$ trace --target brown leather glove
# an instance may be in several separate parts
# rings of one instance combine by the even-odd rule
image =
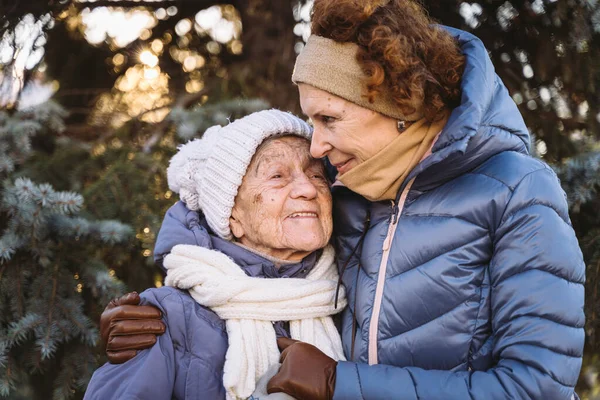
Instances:
[[[140,298],[138,292],[132,292],[112,300],[106,307],[100,318],[100,331],[102,340],[105,347],[109,363],[118,364],[126,362],[137,354],[137,350],[149,348],[156,343],[156,336],[164,333],[166,328],[161,319],[161,313],[159,309],[153,306],[139,306]]]
[[[280,359],[282,365],[278,373],[268,383],[267,388],[268,394],[283,392],[299,400],[331,400],[334,394],[337,362],[326,355],[313,345],[286,338],[279,338],[277,342],[279,347],[282,351]]]

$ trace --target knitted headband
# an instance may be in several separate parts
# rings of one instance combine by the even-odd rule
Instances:
[[[208,129],[200,139],[196,139],[180,146],[178,152],[170,161],[167,174],[169,188],[173,191],[179,193],[181,199],[189,209],[202,211],[211,229],[222,238],[232,240],[229,222],[236,195],[256,150],[263,141],[272,136],[282,135],[296,135],[310,140],[312,131],[309,125],[299,118],[289,113],[273,109],[256,112],[222,127],[217,125]]]
[[[364,94],[366,76],[357,60],[358,45],[350,42],[341,43],[330,39],[315,35],[311,35],[303,49],[297,58],[292,77],[294,83],[305,83],[335,95],[360,106],[399,120],[412,121],[419,120],[422,116],[419,110],[409,115],[404,115],[386,90],[376,96],[372,104]]]

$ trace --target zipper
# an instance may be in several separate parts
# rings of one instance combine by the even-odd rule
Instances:
[[[397,205],[394,200],[390,201],[392,202],[391,209],[392,207],[392,213],[390,217],[390,223],[386,237],[384,241],[382,250],[384,251],[388,251],[391,245],[392,237],[392,232],[391,232],[394,227],[397,226],[398,220],[398,212],[399,210]]]
[[[388,259],[389,259],[389,253],[400,217],[409,192],[418,174],[416,167],[408,177],[407,185],[400,189],[400,195],[397,202],[392,201],[392,212],[387,234],[382,247],[383,252],[378,274],[377,283],[371,318],[369,326],[368,345],[368,361],[370,365],[378,364],[377,344],[378,326],[380,313]],[[432,150],[441,133],[441,130],[435,138],[427,151],[420,160],[420,163],[431,155]]]
[[[375,296],[369,328],[368,361],[370,365],[378,364],[377,343],[378,326],[386,274],[390,250],[396,231],[404,205],[415,178],[412,178],[405,187],[402,192],[398,203],[392,201],[392,213],[390,216],[390,221],[386,237],[383,243],[382,250],[383,251],[378,274]]]

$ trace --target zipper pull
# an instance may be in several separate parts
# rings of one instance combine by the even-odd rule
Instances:
[[[390,218],[389,219],[390,223],[394,222],[393,221],[395,210],[395,204],[396,204],[394,200],[391,200],[391,206],[390,204],[391,210]]]
[[[397,215],[399,210],[398,207],[394,201],[392,199],[392,213],[390,217],[390,223],[388,228],[388,232],[384,241],[382,250],[385,251],[389,250],[391,244],[392,230],[395,229],[398,219],[398,215]]]
[[[398,222],[398,215],[399,209],[397,204],[394,204],[393,206],[392,219],[392,223],[395,224]]]

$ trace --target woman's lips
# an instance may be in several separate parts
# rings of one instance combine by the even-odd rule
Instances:
[[[345,161],[345,162],[337,164],[334,164],[339,174],[341,175],[348,171],[350,168],[350,163],[352,160],[353,159],[349,159]]]

